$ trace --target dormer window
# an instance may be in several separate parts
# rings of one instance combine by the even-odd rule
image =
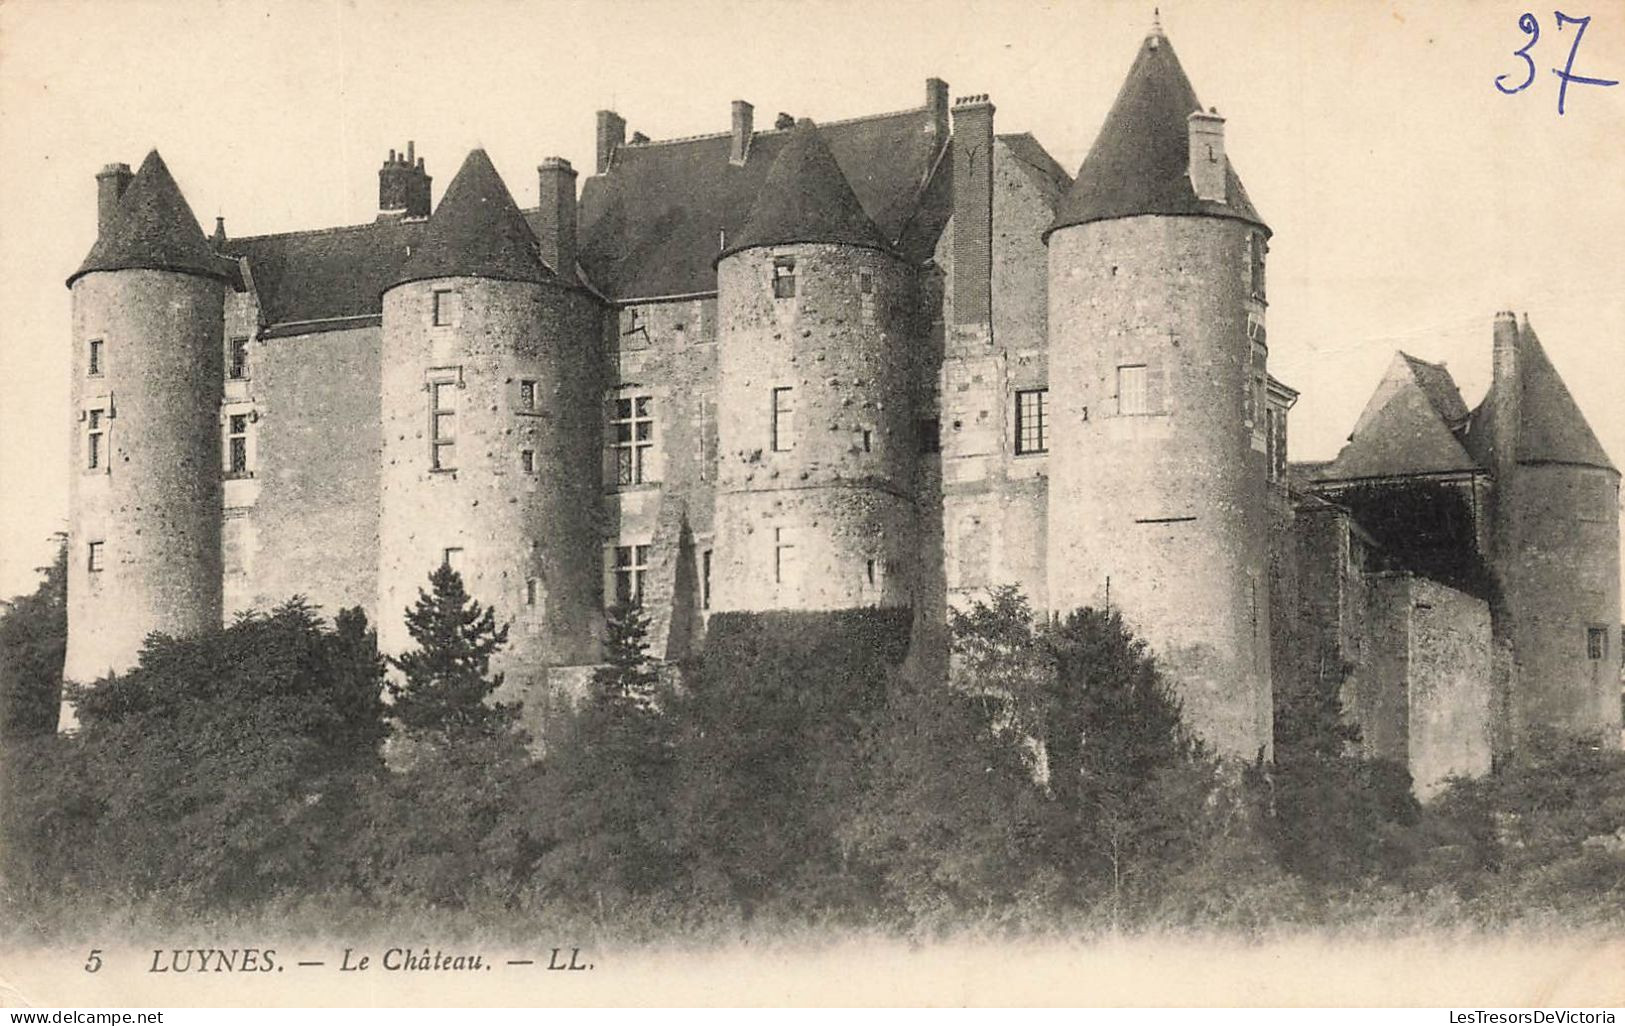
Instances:
[[[790,298],[796,296],[795,260],[791,257],[780,257],[774,259],[773,274],[773,286],[775,298]]]

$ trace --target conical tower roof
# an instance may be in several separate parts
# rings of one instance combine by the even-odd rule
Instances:
[[[1517,339],[1517,375],[1523,391],[1518,406],[1521,416],[1516,448],[1518,462],[1558,462],[1588,465],[1610,470],[1615,468],[1528,323],[1524,321],[1520,326]]]
[[[134,269],[166,270],[224,279],[228,276],[204,236],[197,221],[159,153],[155,149],[148,154],[122,196],[110,223],[102,231],[81,266],[68,280],[68,285],[89,272]]]
[[[744,228],[717,260],[748,248],[799,243],[825,243],[851,245],[891,252],[892,247],[861,204],[815,124],[809,119],[800,119],[766,175]]]
[[[1267,228],[1249,200],[1231,161],[1226,164],[1226,203],[1199,200],[1189,179],[1189,115],[1203,108],[1172,47],[1157,27],[1144,41],[1099,134],[1045,236],[1059,229],[1094,221],[1148,214],[1220,216],[1248,221]]]
[[[537,240],[484,149],[471,150],[428,222],[426,231],[390,288],[410,281],[463,276],[538,283],[557,280],[554,272],[542,261]]]

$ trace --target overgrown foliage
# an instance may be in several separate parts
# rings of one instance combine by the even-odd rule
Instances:
[[[67,629],[66,592],[66,539],[60,535],[54,562],[40,569],[42,579],[34,592],[16,599],[0,620],[0,743],[47,735],[56,730],[60,698]]]

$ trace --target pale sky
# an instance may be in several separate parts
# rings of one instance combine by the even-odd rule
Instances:
[[[824,121],[920,105],[927,76],[946,78],[952,95],[990,93],[999,132],[1032,131],[1070,172],[1081,162],[1150,23],[1152,3],[931,2],[439,2],[266,2],[4,0],[0,23],[0,597],[28,589],[67,513],[69,296],[64,284],[95,238],[95,171],[110,161],[137,165],[151,147],[161,151],[206,231],[222,213],[233,236],[364,222],[375,214],[378,167],[388,150],[414,139],[440,194],[469,148],[484,145],[522,206],[535,205],[535,164],[556,154],[591,172],[595,109],[612,106],[653,139],[726,130],[731,99],[749,99],[767,125],[779,110]],[[1559,77],[1575,32],[1541,9],[1534,84],[1512,97],[1494,89],[1497,74],[1522,82],[1520,2],[1161,2],[1162,23],[1202,101],[1227,116],[1227,147],[1257,207],[1272,227],[1269,326],[1271,372],[1304,394],[1291,419],[1293,460],[1332,457],[1396,349],[1448,364],[1472,405],[1488,384],[1491,317],[1503,307],[1526,312],[1614,461],[1625,465],[1625,360],[1625,86],[1569,85],[1565,116],[1557,115]],[[1591,16],[1573,73],[1625,80],[1625,1],[1569,0],[1569,14]]]

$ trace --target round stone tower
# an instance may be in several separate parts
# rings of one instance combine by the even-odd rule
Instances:
[[[1048,581],[1050,605],[1056,612],[1087,606],[1115,608],[1152,648],[1182,697],[1186,725],[1223,755],[1250,759],[1270,751],[1272,726],[1267,580],[1263,259],[1268,233],[1224,155],[1222,118],[1202,108],[1167,39],[1156,29],[1145,41],[1100,133],[1049,231],[1049,398],[1054,432],[1050,458]]]
[[[541,245],[483,150],[474,150],[464,162],[396,280],[383,294],[379,619],[380,650],[392,655],[414,647],[403,618],[434,569],[447,561],[460,572],[469,593],[510,626],[509,643],[497,659],[517,696],[549,666],[590,662],[596,653],[600,556],[595,521],[599,484],[599,386],[596,371],[597,312],[592,299],[577,283],[573,255],[559,268],[544,263]]]
[[[222,616],[219,398],[223,373],[223,307],[228,265],[215,256],[160,155],[153,150],[132,178],[127,165],[112,165],[99,174],[99,235],[86,260],[68,281],[72,299],[72,418],[66,679],[86,683],[133,666],[148,632],[183,636],[219,626]],[[77,722],[65,704],[62,723],[68,729]]]
[[[712,608],[718,611],[815,610],[910,605],[918,514],[909,489],[917,443],[912,416],[909,314],[913,276],[862,208],[815,125],[804,119],[784,137],[758,139],[757,153],[776,142],[780,146],[745,227],[718,259],[719,462]]]

